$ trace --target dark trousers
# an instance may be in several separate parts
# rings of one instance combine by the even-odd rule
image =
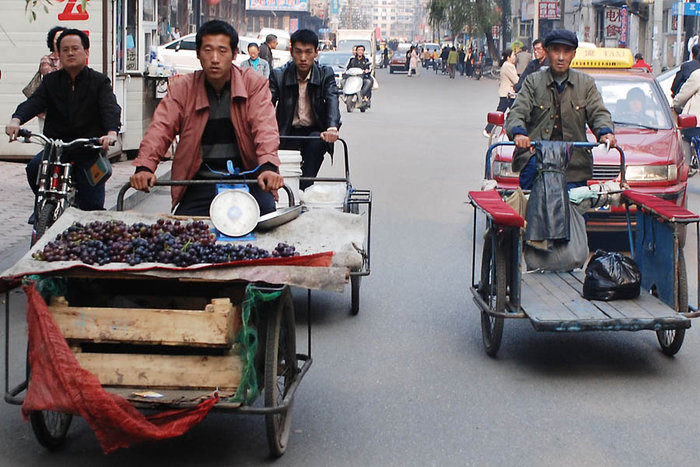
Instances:
[[[77,186],[76,200],[78,208],[85,211],[100,210],[104,210],[105,194],[105,183],[94,186],[90,185],[84,172],[95,162],[92,158],[88,158],[76,160],[73,166],[73,178],[74,182]],[[41,151],[27,164],[26,169],[27,178],[29,185],[36,197],[38,190],[37,178],[40,170],[43,151]]]
[[[194,185],[188,186],[178,206],[175,211],[175,215],[205,216],[209,216],[209,210],[211,202],[217,194],[216,184],[207,184],[203,185]],[[261,216],[276,210],[274,197],[271,193],[263,191],[257,184],[253,185],[248,185],[250,192],[259,204]]]
[[[311,139],[298,140],[288,139],[282,139],[280,145],[280,149],[296,150],[300,150],[302,159],[302,177],[316,177],[323,162],[324,156],[328,149],[328,144],[320,139],[320,130],[310,127],[300,127],[298,128],[293,128],[290,134],[284,136],[314,136],[317,138]],[[300,180],[300,189],[304,190],[314,183]]]
[[[362,96],[371,98],[371,92],[373,84],[373,81],[371,77],[367,78],[363,78],[363,85],[361,91]]]
[[[496,110],[501,112],[505,112],[508,108],[510,108],[514,101],[515,100],[507,97],[501,97],[500,99],[499,97],[499,102]],[[490,133],[495,125],[489,123],[485,128],[486,131]]]

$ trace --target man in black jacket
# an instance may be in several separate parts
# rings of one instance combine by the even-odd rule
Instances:
[[[537,71],[544,66],[549,66],[549,62],[541,39],[536,39],[533,43],[533,53],[535,58],[529,62],[522,74],[520,75],[519,80],[514,86],[515,92],[519,92],[525,79],[528,75]]]
[[[272,49],[276,48],[278,44],[278,37],[273,34],[267,34],[266,38],[264,43],[260,45],[259,50],[259,57],[267,61],[269,65],[271,71],[274,67],[274,61],[272,53]]]
[[[685,62],[681,65],[679,70],[675,76],[671,86],[671,97],[675,97],[678,93],[691,74],[700,67],[700,62],[698,59],[698,53],[700,53],[700,45],[696,44],[691,48],[692,59]]]
[[[341,124],[338,99],[338,92],[333,69],[327,66],[320,66],[315,60],[318,55],[318,37],[313,31],[302,29],[293,33],[290,39],[292,60],[285,65],[273,70],[270,76],[270,87],[273,105],[276,105],[276,115],[280,136],[315,136],[320,138],[293,141],[281,139],[280,149],[300,149],[302,158],[302,177],[313,177],[317,175],[326,152],[332,153],[334,143],[338,138],[338,131]],[[311,183],[309,182],[300,182],[300,188],[305,190]]]
[[[11,141],[16,140],[20,126],[42,112],[46,111],[44,134],[50,138],[71,141],[78,138],[98,137],[105,151],[115,143],[120,125],[120,117],[121,109],[118,105],[108,77],[85,66],[89,53],[89,38],[83,31],[75,29],[67,29],[58,37],[57,46],[62,69],[45,75],[39,87],[32,96],[18,106],[5,130]],[[80,148],[64,154],[75,162],[74,174],[77,187],[78,207],[83,210],[97,210],[104,209],[105,188],[103,184],[91,187],[84,172],[94,163],[98,155],[94,149]],[[41,151],[27,166],[27,175],[30,186],[36,195],[37,190],[36,181],[41,162]]]
[[[363,98],[366,100],[370,98],[373,81],[371,74],[371,63],[364,55],[365,49],[364,45],[357,45],[355,54],[349,61],[346,67],[346,70],[352,68],[359,68],[363,70],[363,85],[361,91]]]

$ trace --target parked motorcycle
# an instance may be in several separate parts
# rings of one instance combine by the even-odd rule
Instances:
[[[345,78],[342,87],[342,97],[345,102],[347,111],[350,113],[357,107],[361,112],[365,112],[370,106],[370,100],[364,100],[362,96],[362,91],[364,71],[360,68],[350,68],[345,71],[344,78]]]

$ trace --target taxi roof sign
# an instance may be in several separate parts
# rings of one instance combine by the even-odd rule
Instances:
[[[622,48],[578,48],[574,59],[571,64],[571,67],[576,68],[631,68],[634,63],[633,55],[630,49]]]

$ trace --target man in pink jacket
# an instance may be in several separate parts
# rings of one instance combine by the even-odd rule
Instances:
[[[224,179],[232,173],[253,171],[258,183],[250,186],[250,192],[257,199],[262,214],[275,211],[274,197],[284,182],[278,171],[280,162],[278,156],[279,136],[275,113],[267,80],[253,70],[242,70],[231,63],[237,52],[238,36],[233,27],[226,22],[215,20],[206,23],[199,28],[196,38],[196,50],[203,70],[183,76],[172,83],[166,96],[157,108],[139,149],[139,156],[133,161],[137,172],[129,179],[133,188],[148,192],[156,181],[155,169],[176,136],[180,135],[172,166],[172,180]],[[209,204],[216,195],[216,186],[211,183],[172,188],[172,207],[178,215],[209,215]]]

